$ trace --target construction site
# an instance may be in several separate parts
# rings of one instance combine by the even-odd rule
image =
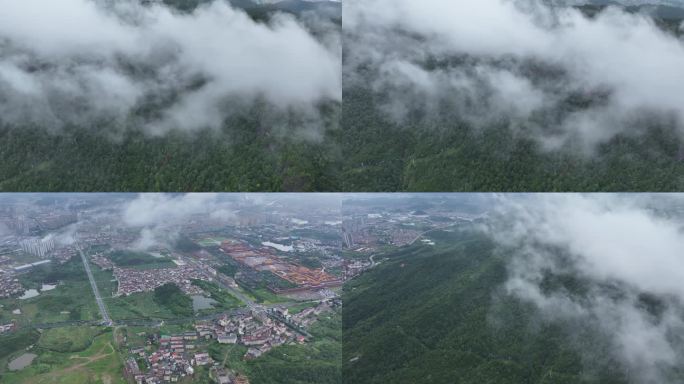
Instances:
[[[224,241],[221,245],[220,250],[237,262],[257,271],[266,271],[297,286],[293,288],[281,288],[269,287],[269,289],[275,293],[288,293],[322,289],[340,286],[343,284],[343,280],[337,277],[327,273],[322,269],[313,269],[303,266],[295,264],[278,256],[274,249],[267,247],[253,247],[248,244],[236,241]]]

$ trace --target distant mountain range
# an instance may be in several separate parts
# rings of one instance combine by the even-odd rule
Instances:
[[[282,11],[296,14],[300,14],[306,12],[314,12],[332,18],[341,18],[342,10],[342,3],[337,1],[331,1],[323,0],[317,1],[295,0],[269,1],[241,0],[229,0],[234,7],[244,9],[255,9],[259,8],[267,10]]]
[[[684,0],[546,0],[551,4],[561,6],[595,6],[599,7],[612,6],[617,6],[626,8],[630,12],[637,12],[646,13],[663,20],[684,20]]]

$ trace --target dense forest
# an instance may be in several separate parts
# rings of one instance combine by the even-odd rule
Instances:
[[[574,150],[547,151],[540,148],[540,144],[531,138],[514,134],[507,126],[473,127],[457,121],[442,121],[439,127],[424,125],[418,122],[402,125],[389,121],[377,107],[377,96],[367,89],[345,89],[343,116],[344,134],[338,139],[342,142],[344,165],[341,178],[344,190],[367,191],[539,191],[674,191],[684,189],[684,163],[681,140],[675,130],[654,126],[645,136],[617,136],[598,147],[596,153],[590,156]]]
[[[330,133],[338,128],[341,106],[337,101],[323,100],[304,116],[298,111],[282,110],[259,98],[250,105],[226,112],[222,126],[198,131],[181,127],[161,135],[150,133],[145,124],[155,118],[174,95],[165,95],[145,101],[122,123],[100,118],[81,124],[70,123],[58,128],[31,123],[24,124],[13,122],[0,116],[0,191],[163,191],[167,192],[212,191],[316,191],[340,189],[337,179],[340,152],[337,147],[329,142]],[[314,8],[303,6],[297,1],[283,2],[282,9],[275,5],[259,6],[248,0],[234,2],[235,6],[244,8],[254,20],[266,23],[278,10],[297,14]],[[208,0],[164,0],[166,4],[188,13]],[[316,28],[303,22],[313,35],[319,33]],[[341,19],[333,20],[333,24],[341,29]],[[131,71],[150,70],[137,68],[131,63]],[[336,9],[341,11],[341,5],[335,4]]]
[[[603,383],[626,383],[635,382],[629,370],[615,356],[611,342],[597,329],[586,323],[561,320],[550,320],[539,315],[536,307],[506,293],[502,287],[507,278],[507,260],[483,234],[464,231],[455,233],[441,232],[430,236],[438,244],[434,247],[424,245],[407,247],[384,256],[389,259],[371,271],[345,285],[343,321],[343,376],[346,383]],[[545,290],[562,290],[582,294],[584,281],[568,276],[550,276],[543,282]],[[673,372],[671,379],[681,376],[682,372]]]
[[[183,293],[177,285],[168,283],[160,287],[159,287],[154,290],[154,300],[158,305],[167,309],[175,315],[179,317],[188,317],[193,315],[192,303],[192,299]]]
[[[119,139],[113,139],[103,132],[89,128],[74,128],[52,133],[40,127],[0,126],[0,190],[7,191],[190,191],[294,191],[331,190],[337,188],[336,173],[337,151],[327,143],[284,137],[261,125],[259,114],[235,117],[222,132],[208,130],[200,133],[173,132],[162,137],[151,137],[138,130],[130,130]]]
[[[378,65],[359,59],[350,60],[345,56],[345,79],[355,79],[345,82],[342,122],[344,129],[338,139],[343,150],[342,180],[344,190],[365,191],[633,191],[674,191],[684,189],[684,144],[679,130],[666,119],[648,119],[641,116],[635,126],[618,133],[588,150],[579,140],[570,140],[557,148],[544,148],[542,136],[557,134],[562,121],[573,113],[585,111],[606,102],[607,93],[575,90],[559,95],[560,101],[555,109],[531,115],[536,120],[521,124],[508,116],[492,118],[487,106],[469,104],[468,96],[442,95],[428,109],[418,93],[411,95],[412,91],[394,83],[390,84],[374,81],[383,75]],[[419,62],[411,62],[429,73],[456,72],[475,73],[483,66],[514,73],[536,84],[563,84],[569,81],[563,69],[532,60],[507,57],[477,58],[464,54],[451,57],[435,57],[427,50]],[[681,35],[682,9],[659,8],[654,15],[656,23],[665,33]],[[580,8],[587,17],[595,17],[606,7],[593,5]],[[345,49],[356,43],[345,31]],[[409,36],[404,38],[420,46],[422,37]],[[458,115],[465,109],[479,118],[473,119]],[[640,7],[629,7],[628,12],[640,12]],[[392,115],[399,109],[403,110],[400,119]]]

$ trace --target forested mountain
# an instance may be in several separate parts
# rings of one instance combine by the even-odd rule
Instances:
[[[6,33],[8,49],[0,48],[0,66],[7,62],[10,69],[0,73],[0,191],[301,191],[338,189],[339,149],[329,139],[338,128],[341,109],[339,83],[334,37],[340,33],[341,23],[334,10],[341,14],[341,4],[332,2],[312,3],[295,1],[259,5],[250,0],[231,1],[235,8],[245,10],[252,20],[214,0],[141,1],[145,7],[173,7],[177,11],[141,27],[139,19],[79,34],[101,46],[111,38],[111,47],[80,52],[46,52],[36,41],[46,38],[39,29],[28,28],[29,38],[14,38],[24,32],[9,26],[0,31],[0,41]],[[97,14],[104,24],[119,16],[120,20],[131,17],[124,8],[106,14],[101,8]],[[279,41],[301,46],[310,56],[297,55],[290,66],[282,57],[298,50],[285,48]],[[288,84],[306,83],[307,61],[313,69],[322,68],[315,79],[299,88],[279,84],[281,79]],[[144,40],[150,49],[122,42],[135,33],[151,35]],[[271,24],[272,18],[283,11],[296,16]],[[250,52],[219,36],[246,41]],[[83,50],[90,42],[74,42],[73,51]],[[222,45],[243,53],[231,56]],[[72,5],[86,12],[88,2]],[[183,32],[165,22],[185,26]],[[83,17],[82,23],[90,26],[91,20]],[[236,36],[236,30],[252,36]]]
[[[525,136],[517,136],[505,126],[471,127],[467,123],[446,119],[427,125],[419,121],[401,125],[388,120],[377,106],[379,96],[366,89],[345,89],[342,123],[344,127],[344,134],[340,136],[345,164],[342,177],[344,190],[383,191],[409,190],[414,191],[624,191],[674,191],[684,189],[684,159],[681,141],[676,131],[656,126],[646,135],[637,137],[618,136],[598,147],[595,154],[589,157],[577,150],[544,151],[539,143]]]
[[[112,138],[87,128],[75,129],[52,134],[42,128],[20,127],[0,127],[0,190],[7,191],[233,191],[278,191],[335,190],[339,184],[336,178],[338,161],[336,149],[327,144],[279,137],[261,127],[257,117],[237,118],[234,125],[220,133],[212,130],[189,133],[178,132],[159,137],[150,137],[141,132],[129,131],[120,138]]]
[[[545,30],[533,23],[509,27],[530,32],[520,32],[521,46],[507,46],[506,38],[479,33],[482,28],[467,25],[452,28],[438,23],[422,25],[418,17],[414,20],[391,19],[384,24],[369,22],[369,15],[356,17],[358,28],[369,26],[365,33],[345,29],[343,132],[339,139],[345,161],[342,178],[345,190],[476,191],[673,191],[684,188],[684,142],[681,137],[681,119],[655,100],[624,107],[621,99],[633,101],[635,95],[620,95],[629,79],[657,78],[656,72],[637,74],[653,65],[637,63],[632,72],[622,77],[623,60],[611,59],[612,48],[619,44],[632,57],[644,56],[656,62],[657,53],[638,52],[648,45],[621,41],[621,36],[640,36],[638,31],[629,32],[625,19],[638,12],[650,13],[660,31],[645,21],[639,21],[639,30],[661,37],[672,46],[667,52],[681,52],[682,17],[682,8],[659,6],[652,12],[645,6],[626,7],[620,16],[614,7],[609,14],[605,5],[577,6],[585,17],[583,21],[573,15],[558,24],[565,26],[543,32],[558,39],[547,48],[534,33]],[[645,96],[648,83],[627,86],[639,97]],[[463,40],[472,29],[484,38],[476,43]],[[508,26],[490,25],[492,31],[505,30]],[[664,57],[660,62],[674,65],[676,60]],[[660,94],[667,100],[676,100],[676,93],[670,99],[662,88]],[[539,19],[556,17],[542,12]],[[373,28],[385,31],[374,36]],[[660,80],[671,76],[663,71]],[[613,81],[611,73],[620,73]],[[529,17],[518,12],[515,17]]]
[[[457,233],[442,232],[430,236],[436,243],[435,248],[425,245],[408,247],[382,257],[389,258],[371,271],[352,281],[345,286],[343,321],[343,375],[346,383],[555,383],[639,383],[639,372],[630,370],[614,355],[615,347],[604,333],[587,320],[560,316],[556,319],[541,316],[537,307],[507,293],[503,285],[508,280],[509,256],[497,251],[493,241],[480,233],[466,231]],[[586,295],[592,283],[572,274],[549,274],[542,283],[542,290],[551,297],[554,291],[579,296]],[[642,296],[643,306],[658,316],[659,300],[651,296]],[[670,372],[668,379],[678,383],[683,377],[681,372]],[[612,290],[611,296],[620,297],[617,287],[604,287]]]

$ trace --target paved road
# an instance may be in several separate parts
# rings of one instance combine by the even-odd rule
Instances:
[[[374,254],[369,257],[369,260],[371,263],[370,269],[371,268],[375,267],[379,263],[374,260],[374,257],[378,255],[376,254]]]
[[[414,243],[423,236],[428,233],[431,232],[448,228],[449,227],[456,225],[456,223],[452,223],[445,225],[434,228],[431,229],[421,233],[414,239],[409,243],[408,244],[408,245],[412,245]]]
[[[78,250],[80,254],[87,274],[90,281],[91,287],[96,299],[102,318],[103,323],[108,325],[112,325],[112,321],[108,313],[93,276],[88,262],[86,257],[80,246],[77,246]]]

